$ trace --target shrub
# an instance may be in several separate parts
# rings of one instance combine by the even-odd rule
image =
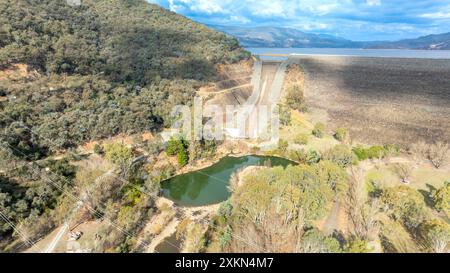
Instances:
[[[228,244],[229,245],[232,240],[232,230],[230,226],[228,225],[227,225],[221,234],[219,238],[219,241],[221,249],[225,248]]]
[[[355,147],[354,146],[353,151],[359,160],[362,161],[369,159],[380,159],[385,157],[387,153],[385,147],[381,146],[374,146],[367,148],[365,148],[361,145],[359,145]]]
[[[303,164],[306,164],[307,156],[308,156],[307,152],[303,149],[299,149],[301,150],[290,150],[289,153],[288,157],[292,160]]]
[[[385,156],[398,156],[400,153],[400,147],[394,144],[386,144],[385,146],[384,144]]]
[[[94,153],[98,155],[102,155],[104,154],[104,150],[102,146],[98,144],[95,144],[94,149]]]
[[[306,102],[304,96],[302,88],[299,84],[295,84],[287,88],[286,96],[285,100],[287,105],[292,109],[301,111],[303,112],[307,110]]]
[[[351,150],[345,145],[336,145],[325,153],[324,155],[324,159],[331,161],[344,168],[346,168],[353,164],[355,161],[355,157]]]
[[[291,110],[288,108],[282,105],[278,105],[279,113],[280,124],[284,126],[289,126],[291,123]]]
[[[148,144],[144,146],[145,151],[146,151],[151,155],[155,155],[155,156],[159,155],[160,152],[164,150],[164,148],[162,142],[158,140],[154,141],[152,141],[148,143]]]
[[[115,143],[113,144],[107,145],[105,149],[105,158],[115,164],[122,166],[126,165],[132,159],[133,155],[133,153],[131,149],[126,146],[119,143]]]
[[[317,137],[320,138],[322,138],[323,137],[325,132],[325,128],[326,128],[324,124],[319,122],[320,123],[316,123],[313,130],[312,129],[312,134]]]
[[[229,198],[228,200],[221,203],[218,210],[218,215],[222,216],[226,218],[228,218],[232,215],[232,211],[233,207],[232,206],[231,201]]]
[[[180,166],[183,167],[187,165],[189,161],[188,146],[188,145],[187,141],[182,138],[176,139],[172,137],[171,137],[167,144],[166,153],[170,156],[177,156],[177,159]]]
[[[344,141],[348,138],[348,130],[345,128],[339,128],[337,129],[336,130],[334,136],[336,140],[343,142]]]
[[[306,164],[308,164],[310,165],[319,163],[321,159],[321,156],[314,150],[310,150],[307,155],[306,160]]]
[[[168,142],[167,144],[166,153],[170,156],[174,156],[178,153],[179,145],[179,140],[175,139],[176,138],[171,137]]]
[[[286,140],[280,139],[278,143],[278,149],[282,152],[286,152],[289,145],[289,144]]]
[[[185,149],[183,145],[183,148],[180,147],[179,151],[177,155],[177,159],[180,166],[183,167],[187,165],[189,161],[189,157],[186,148]]]
[[[309,137],[307,136],[309,135],[304,134],[300,134],[295,137],[294,142],[295,144],[304,145],[308,144]]]

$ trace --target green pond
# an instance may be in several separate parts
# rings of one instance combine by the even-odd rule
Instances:
[[[246,156],[242,157],[225,157],[217,163],[207,168],[189,173],[177,176],[162,183],[162,188],[164,196],[170,199],[180,206],[202,206],[220,203],[228,199],[230,195],[228,188],[229,181],[232,174],[237,171],[249,166],[281,166],[285,167],[289,165],[295,165],[295,163],[286,159],[275,157],[253,156]]]

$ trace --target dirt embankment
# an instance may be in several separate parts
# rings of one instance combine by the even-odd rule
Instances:
[[[309,106],[314,110],[325,110],[328,114],[330,129],[338,127],[346,127],[350,129],[352,138],[359,142],[374,144],[394,143],[406,146],[421,139],[431,142],[437,140],[448,141],[450,137],[450,123],[448,122],[450,115],[450,60],[413,59],[351,57],[335,57],[301,56],[299,61],[305,72],[305,93]]]
[[[246,61],[242,61],[236,64],[220,65],[218,68],[218,78],[216,82],[212,83],[207,86],[203,87],[199,90],[198,94],[208,99],[209,98],[208,104],[215,105],[238,105],[246,101],[246,99],[250,96],[252,91],[251,80],[253,69],[253,60],[251,59]]]

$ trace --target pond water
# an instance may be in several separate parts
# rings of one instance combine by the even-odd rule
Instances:
[[[230,195],[227,187],[232,174],[237,171],[249,166],[261,166],[265,165],[276,166],[281,166],[285,167],[289,165],[295,165],[295,163],[286,159],[275,157],[253,156],[246,156],[242,157],[225,157],[217,163],[207,168],[197,171],[177,176],[162,183],[162,188],[164,196],[170,199],[180,206],[202,206],[220,203],[228,199]]]

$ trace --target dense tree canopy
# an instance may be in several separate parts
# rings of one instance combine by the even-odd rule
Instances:
[[[125,1],[87,0],[80,6],[70,6],[65,0],[19,1],[1,0],[0,5],[0,68],[11,69],[16,64],[26,64],[29,71],[37,72],[18,79],[0,77],[1,96],[8,98],[0,103],[0,126],[7,129],[1,138],[31,159],[41,158],[52,151],[70,148],[84,141],[108,137],[120,133],[132,133],[157,129],[162,126],[168,126],[171,122],[169,114],[174,105],[189,104],[197,88],[214,78],[216,73],[215,64],[233,62],[248,57],[248,53],[241,49],[236,40],[183,17],[141,0]]]
[[[72,182],[76,169],[65,160],[47,161],[48,156],[61,151],[65,151],[87,141],[106,138],[122,133],[130,134],[156,130],[171,124],[170,112],[174,105],[189,105],[198,88],[216,79],[216,65],[232,63],[248,57],[249,53],[242,49],[235,39],[143,0],[83,0],[81,5],[69,5],[67,0],[0,0],[0,209],[10,221],[28,233],[32,239],[41,236],[58,222],[56,210],[71,209],[70,205],[64,206],[66,193],[76,190]],[[92,190],[94,197],[88,202],[95,208],[106,214],[117,211],[119,221],[127,229],[135,228],[130,223],[147,216],[149,200],[136,194],[135,187],[146,187],[152,196],[157,194],[160,180],[167,178],[169,170],[160,170],[151,176],[141,174],[130,182],[134,187],[119,194],[116,189],[121,189],[122,180],[108,178]],[[105,147],[106,158],[119,165],[127,163],[132,155],[129,149],[120,145]],[[11,226],[0,221],[0,249],[13,233]],[[107,248],[121,241],[111,235],[105,244]],[[119,201],[126,205],[120,210],[116,207],[118,203],[113,201]]]

